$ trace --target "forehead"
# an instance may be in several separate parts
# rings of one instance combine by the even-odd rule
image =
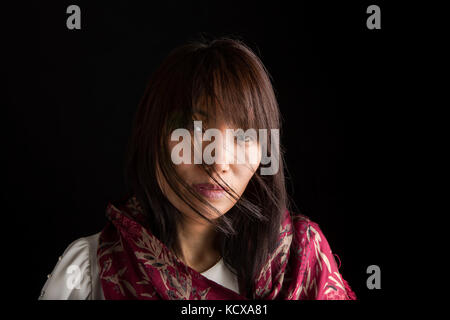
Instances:
[[[210,126],[215,125],[225,125],[229,127],[235,127],[230,117],[226,116],[223,111],[218,108],[208,107],[195,107],[192,109],[195,120],[200,120],[204,122],[209,124]]]

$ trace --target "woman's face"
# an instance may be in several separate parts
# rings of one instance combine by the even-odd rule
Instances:
[[[251,139],[242,135],[232,140],[231,145],[235,147],[234,156],[230,151],[230,143],[225,144],[226,140],[227,129],[239,129],[228,126],[221,115],[217,114],[215,118],[207,121],[202,112],[198,112],[194,114],[194,120],[198,121],[202,121],[203,130],[211,128],[217,129],[221,132],[223,139],[215,140],[216,144],[216,149],[212,154],[216,160],[211,166],[217,171],[212,170],[212,174],[216,180],[225,187],[227,185],[233,190],[232,194],[239,199],[244,192],[250,180],[259,166],[261,159],[261,149],[257,139]],[[211,219],[215,219],[224,214],[234,206],[237,201],[217,185],[214,181],[204,170],[201,164],[194,164],[194,152],[192,147],[191,152],[191,164],[187,164],[183,163],[174,165],[177,173],[190,187],[219,211],[220,215],[186,191],[185,195],[195,206],[201,213]],[[169,186],[166,180],[158,173],[158,180],[163,192],[173,205],[188,218],[194,219],[196,222],[204,224],[208,222],[197,215]],[[172,155],[172,150],[180,141],[171,141],[169,136],[169,151]],[[239,151],[245,152],[245,162],[238,161],[237,156]],[[202,141],[202,151],[212,141]],[[191,132],[192,139],[194,140],[194,128]],[[180,156],[183,156],[182,150]],[[185,188],[180,187],[182,191]],[[253,158],[257,160],[249,160]]]

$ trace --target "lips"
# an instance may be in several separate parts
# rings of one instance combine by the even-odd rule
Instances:
[[[194,184],[195,187],[208,190],[224,190],[220,186],[208,183],[202,183],[200,184]]]
[[[226,193],[224,189],[217,185],[212,184],[208,183],[201,183],[199,184],[194,184],[193,186],[197,192],[206,197],[212,199],[219,199],[223,197],[224,197],[225,193]]]

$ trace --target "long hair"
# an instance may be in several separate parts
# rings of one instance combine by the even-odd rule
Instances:
[[[166,197],[159,186],[157,176],[161,174],[178,196],[200,216],[212,223],[217,229],[221,253],[225,263],[238,276],[240,288],[249,298],[254,289],[254,281],[269,256],[276,248],[282,216],[289,205],[285,184],[283,147],[279,147],[279,171],[272,175],[263,175],[257,170],[249,182],[242,196],[238,198],[228,185],[225,189],[237,202],[227,213],[214,220],[205,217],[189,198],[188,194],[211,207],[209,203],[197,194],[177,173],[171,159],[168,146],[168,138],[174,129],[188,127],[193,120],[194,108],[200,104],[207,107],[208,116],[221,110],[227,121],[243,129],[268,129],[267,149],[270,156],[272,138],[269,129],[278,129],[281,135],[281,122],[279,110],[269,74],[257,55],[239,39],[220,38],[208,41],[203,39],[190,42],[172,51],[151,77],[144,95],[135,114],[132,133],[129,142],[125,170],[125,182],[139,202],[148,218],[152,233],[169,248],[173,248],[177,237],[177,225],[181,220],[182,216]],[[215,179],[209,166],[202,164],[204,171],[222,187],[224,181]]]

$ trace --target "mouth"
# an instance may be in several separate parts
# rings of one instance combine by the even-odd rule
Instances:
[[[219,199],[224,197],[226,192],[223,188],[217,185],[208,183],[201,183],[199,184],[194,184],[193,186],[194,188],[197,192],[205,197],[212,199]]]

